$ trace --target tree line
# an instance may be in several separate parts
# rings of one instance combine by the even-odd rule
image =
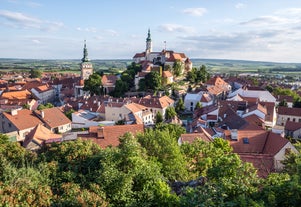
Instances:
[[[301,206],[301,191],[300,178],[301,159],[300,154],[291,154],[286,158],[284,171],[279,173],[272,173],[265,179],[258,177],[255,168],[249,163],[242,162],[237,154],[233,153],[228,141],[218,138],[211,142],[204,142],[198,139],[191,144],[178,145],[177,138],[186,131],[178,125],[160,123],[153,129],[148,129],[143,133],[134,136],[127,132],[121,137],[119,147],[102,149],[97,145],[89,141],[76,140],[59,143],[54,143],[38,152],[31,152],[24,149],[17,143],[10,142],[5,134],[0,136],[0,200],[1,206],[120,206],[260,206]],[[176,185],[183,186],[179,189],[174,189]],[[198,185],[189,185],[197,181]],[[300,151],[300,145],[296,146]]]

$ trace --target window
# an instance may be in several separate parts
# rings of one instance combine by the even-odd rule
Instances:
[[[287,121],[290,121],[290,118],[287,118]]]
[[[245,144],[249,144],[249,139],[245,137],[244,139],[243,137],[243,143]]]
[[[191,102],[190,105],[193,106],[193,102]]]
[[[10,123],[7,124],[9,125],[7,126],[12,127],[12,124]]]
[[[301,119],[299,119],[299,122],[301,122]]]
[[[293,120],[294,123],[296,121],[294,117]]]

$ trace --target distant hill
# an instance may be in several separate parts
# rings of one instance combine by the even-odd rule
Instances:
[[[201,65],[205,65],[210,73],[229,73],[233,74],[242,73],[264,73],[269,74],[276,73],[291,74],[301,76],[301,63],[279,63],[273,62],[255,61],[239,60],[217,59],[200,59],[192,58],[193,67],[199,68]],[[80,59],[49,59],[51,60],[43,59],[24,59],[4,58],[0,58],[0,70],[23,70],[36,69],[58,71],[79,71],[79,65],[81,61]],[[108,73],[117,73],[126,69],[126,68],[132,61],[132,59],[97,59],[92,61],[95,71],[101,70]]]

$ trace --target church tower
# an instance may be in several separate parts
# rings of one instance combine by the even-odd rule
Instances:
[[[80,66],[81,68],[81,79],[84,80],[88,79],[89,77],[93,72],[93,68],[92,64],[88,58],[88,52],[86,46],[86,41],[85,39],[84,44],[83,55],[82,62]]]
[[[152,43],[151,38],[150,29],[148,29],[148,35],[146,39],[146,54],[148,54],[152,52]]]

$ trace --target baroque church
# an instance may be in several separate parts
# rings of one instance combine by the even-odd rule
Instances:
[[[143,66],[143,70],[147,70],[147,68],[154,66],[158,66],[158,65],[163,67],[163,69],[168,65],[172,68],[174,64],[176,61],[180,61],[184,67],[184,71],[190,71],[192,68],[192,63],[187,56],[183,53],[173,52],[175,51],[170,50],[166,50],[166,48],[165,48],[160,52],[153,52],[152,49],[152,42],[151,37],[150,30],[149,28],[146,40],[146,47],[145,51],[140,53],[136,53],[133,58],[133,61],[142,65]]]
[[[88,94],[85,93],[89,93],[83,90],[84,86],[84,81],[88,79],[91,74],[92,76],[93,72],[93,66],[88,57],[88,51],[86,45],[86,39],[84,42],[83,54],[83,58],[81,59],[80,70],[81,68],[81,73],[80,80],[78,85],[75,85],[74,91],[75,93],[75,97],[80,97]]]

